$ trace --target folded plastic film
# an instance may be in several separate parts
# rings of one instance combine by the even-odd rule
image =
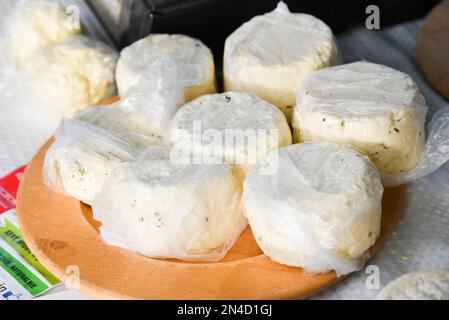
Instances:
[[[102,222],[100,233],[105,242],[151,257],[160,258],[175,258],[184,260],[215,261],[223,257],[232,246],[247,225],[240,208],[241,189],[233,176],[231,167],[224,165],[176,165],[170,162],[170,149],[152,146],[148,148],[136,161],[124,164],[116,168],[108,178],[100,194],[94,199],[93,208],[95,219]]]
[[[174,116],[179,107],[185,103],[186,91],[188,87],[199,85],[204,81],[201,77],[194,76],[201,74],[200,70],[195,70],[201,67],[188,59],[176,61],[169,56],[158,58],[139,74],[137,83],[132,86],[126,93],[122,100],[122,104],[126,106],[132,106],[141,112],[146,116],[149,125],[154,131],[163,136],[167,134],[170,122]],[[179,61],[187,61],[182,63]]]
[[[106,178],[113,168],[126,161],[130,161],[136,158],[141,150],[135,145],[121,136],[104,129],[73,119],[62,121],[57,131],[55,137],[56,140],[47,152],[43,168],[43,174],[44,182],[55,191],[64,194],[70,195],[88,204],[92,203],[93,196],[100,190]]]
[[[57,0],[25,0],[17,3],[2,23],[2,33],[0,37],[0,47],[2,54],[0,58],[0,94],[3,98],[2,107],[16,110],[17,117],[23,120],[25,128],[34,129],[47,132],[49,136],[64,116],[72,116],[74,112],[78,111],[116,94],[114,71],[118,55],[113,49],[98,41],[80,35],[82,30]]]
[[[273,161],[277,156],[278,170],[275,175],[260,175],[256,166],[245,180],[243,200],[244,212],[249,221],[256,239],[264,253],[276,261],[289,265],[301,267],[308,273],[319,273],[335,270],[338,276],[347,274],[360,269],[363,265],[367,256],[366,251],[376,240],[380,226],[381,199],[383,191],[378,174],[373,165],[362,181],[373,180],[378,182],[371,186],[369,191],[363,189],[364,182],[359,181],[352,186],[346,186],[344,190],[339,189],[343,182],[330,180],[326,167],[331,166],[334,160],[340,166],[340,157],[344,158],[344,153],[337,149],[309,159],[316,171],[321,173],[311,176],[298,169],[298,165],[304,165],[304,160],[293,159],[294,153],[284,150],[299,147],[295,145],[271,153],[266,161]],[[345,205],[346,193],[350,199],[350,207]],[[348,162],[345,170],[351,168],[352,164]],[[332,177],[337,179],[343,172]],[[370,239],[365,238],[372,231]],[[321,201],[325,197],[326,201]]]
[[[393,174],[386,174],[382,175],[382,181],[385,187],[393,187],[401,185],[431,174],[449,160],[449,107],[445,107],[435,113],[429,125],[429,134],[420,160],[417,166],[410,171]]]
[[[123,138],[136,146],[144,148],[150,145],[158,145],[163,143],[162,138],[149,124],[144,114],[128,103],[122,101],[111,105],[99,107],[97,106],[91,107],[75,115],[75,119],[94,125],[120,135]]]

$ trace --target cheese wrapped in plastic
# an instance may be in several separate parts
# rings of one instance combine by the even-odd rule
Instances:
[[[144,114],[125,101],[121,101],[112,105],[104,106],[97,106],[91,107],[77,114],[75,118],[79,120],[107,130],[113,133],[118,134],[123,137],[128,141],[135,145],[143,148],[152,145],[158,145],[163,143],[163,137],[160,136],[157,131],[153,130],[151,125]]]
[[[71,116],[79,111],[116,95],[115,74],[115,69],[118,57],[118,53],[113,49],[99,41],[83,36],[77,36],[67,41],[58,43],[39,50],[28,59],[25,66],[33,80],[33,88],[35,96],[53,108],[54,112],[66,116]]]
[[[257,166],[249,172],[244,184],[243,201],[244,213],[248,220],[255,238],[264,253],[274,261],[291,266],[302,267],[306,272],[317,273],[335,270],[338,276],[360,269],[363,265],[367,250],[376,240],[380,232],[381,204],[383,189],[378,171],[368,157],[346,146],[327,143],[296,144],[274,151],[267,157],[267,161],[277,163],[276,173],[269,175],[260,174]]]
[[[170,123],[180,106],[185,103],[185,99],[184,95],[185,91],[186,81],[182,79],[182,72],[181,68],[176,61],[169,57],[163,57],[146,67],[140,74],[139,81],[130,88],[127,91],[122,100],[122,104],[136,110],[146,118],[148,125],[152,131],[161,136],[166,136],[169,129]]]
[[[46,153],[43,169],[44,182],[56,192],[67,194],[87,204],[91,204],[94,196],[99,192],[105,180],[113,169],[124,162],[134,160],[142,150],[122,136],[101,128],[73,119],[62,121],[55,135],[55,141]]]
[[[398,278],[391,282],[379,293],[378,300],[449,300],[449,270],[436,270],[434,271],[424,271],[406,274]]]
[[[209,48],[204,45],[201,41],[184,35],[153,34],[136,42],[130,46],[122,50],[117,67],[117,71],[116,75],[118,88],[120,96],[124,96],[130,88],[139,83],[142,77],[145,77],[143,72],[149,66],[161,59],[167,58],[175,63],[179,73],[179,79],[184,83],[183,94],[183,100],[188,101],[204,94],[216,92],[215,81],[215,71],[213,57]]]
[[[225,44],[224,59],[224,83],[226,91],[242,91],[252,93],[280,108],[284,113],[289,121],[296,102],[296,94],[301,87],[305,77],[313,71],[337,64],[340,59],[331,29],[322,21],[311,15],[295,13],[291,13],[285,3],[280,2],[274,11],[254,18],[244,24],[228,37]]]
[[[170,159],[170,150],[161,147],[151,146],[135,160],[115,168],[106,181],[101,191],[95,198],[93,204],[94,219],[103,222],[99,233],[106,243],[124,248],[150,257],[163,258],[176,258],[184,260],[203,260],[214,261],[223,257],[237,239],[247,224],[240,207],[241,187],[233,176],[231,167],[227,165],[186,165],[174,164]]]
[[[216,92],[214,63],[212,54],[208,48],[198,40],[182,35],[155,34],[140,40],[123,50],[117,65],[116,78],[120,96],[123,98],[123,103],[132,106],[144,114],[153,130],[162,136],[166,135],[171,120],[180,106],[193,99],[204,94]]]
[[[4,31],[3,35],[4,39],[6,52],[12,60],[20,64],[32,58],[33,54],[38,50],[42,48],[71,38],[82,33],[82,29],[78,21],[74,21],[74,17],[70,16],[58,0],[22,0],[17,3],[11,13],[4,21]]]
[[[290,129],[283,113],[273,105],[250,94],[241,92],[228,92],[221,94],[205,95],[185,105],[178,111],[171,124],[170,139],[172,143],[174,152],[179,155],[179,161],[193,161],[197,163],[220,163],[235,164],[238,178],[243,180],[244,176],[250,167],[257,163],[268,153],[272,150],[291,144],[292,140]]]
[[[396,186],[424,174],[423,167],[435,169],[447,160],[449,153],[446,146],[449,135],[446,111],[437,117],[446,119],[439,119],[429,137],[428,143],[425,147],[425,130],[424,125],[427,109],[425,101],[413,80],[406,74],[382,65],[362,61],[316,71],[308,77],[299,93],[293,119],[294,137],[295,142],[309,141],[343,143],[348,144],[368,155],[380,171],[385,186]]]

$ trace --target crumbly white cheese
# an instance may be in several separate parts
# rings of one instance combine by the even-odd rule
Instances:
[[[205,95],[185,105],[178,111],[171,124],[170,137],[174,150],[185,151],[195,158],[199,155],[201,161],[205,162],[215,160],[219,163],[237,164],[237,177],[242,178],[250,166],[255,164],[270,151],[279,147],[291,144],[292,138],[290,129],[283,113],[273,105],[250,94],[241,92],[227,92],[222,94]]]
[[[224,63],[224,76],[225,90],[232,90],[250,92],[272,103],[281,109],[289,120],[295,104],[296,96],[306,76],[315,70],[337,64],[339,60],[336,46],[331,29],[322,21],[311,15],[291,13],[282,1],[274,11],[264,15],[255,17],[244,24],[228,37],[225,44]]]
[[[84,36],[77,36],[67,41],[49,46],[37,52],[27,60],[27,67],[33,78],[33,88],[36,95],[47,104],[53,106],[54,112],[67,116],[71,116],[78,111],[97,103],[116,94],[115,77],[115,70],[118,54],[115,50],[100,42]]]
[[[21,63],[31,57],[39,49],[58,42],[64,41],[83,32],[81,28],[72,28],[77,26],[70,23],[71,19],[59,2],[54,0],[27,0],[18,2],[11,14],[4,23],[6,47],[11,57]]]
[[[130,46],[122,50],[117,67],[116,76],[119,95],[123,97],[131,87],[141,81],[144,70],[149,66],[162,58],[168,58],[176,62],[179,71],[180,83],[184,88],[185,101],[189,101],[203,94],[216,92],[215,81],[215,71],[213,57],[211,51],[199,40],[183,35],[153,34],[136,42]]]
[[[93,210],[95,219],[103,223],[99,233],[105,242],[151,257],[164,258],[176,258],[186,260],[217,260],[224,256],[247,224],[240,207],[241,187],[233,176],[231,165],[188,165],[174,164],[170,159],[170,150],[160,147],[149,147],[136,161],[119,166],[111,174],[99,195],[94,199]]]
[[[449,300],[449,270],[441,270],[437,271],[425,271],[407,274],[404,275],[389,283],[379,294],[378,299],[381,300]]]
[[[409,170],[415,167],[419,161],[423,150],[425,136],[424,125],[426,110],[425,102],[416,85],[408,75],[385,66],[362,61],[345,65],[329,68],[315,72],[308,76],[299,94],[293,118],[294,138],[295,142],[312,141],[346,143],[368,155],[378,168],[381,174],[397,173]]]
[[[268,161],[278,163],[277,171],[271,175],[260,175],[256,167],[249,172],[244,184],[243,203],[244,213],[248,220],[255,238],[264,253],[274,261],[291,266],[302,267],[307,272],[326,272],[334,269],[339,276],[359,269],[363,265],[365,252],[376,240],[380,231],[381,205],[383,189],[377,169],[366,156],[346,146],[326,143],[305,143],[292,145],[273,152],[268,156]]]
[[[157,144],[162,144],[163,140],[161,136],[152,129],[144,114],[130,105],[122,102],[121,102],[108,106],[99,106],[91,107],[83,111],[76,115],[76,119],[83,121],[118,134],[139,147],[144,147]]]
[[[129,141],[121,136],[101,128],[76,120],[72,119],[63,121],[56,132],[55,141],[47,152],[44,163],[43,172],[44,182],[56,192],[67,194],[87,204],[92,204],[93,197],[99,192],[105,180],[112,170],[114,168],[122,163],[136,158],[138,154],[141,150]]]

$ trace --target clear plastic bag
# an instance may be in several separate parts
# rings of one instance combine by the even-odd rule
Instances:
[[[170,160],[170,149],[153,146],[144,151],[136,161],[126,163],[114,169],[106,181],[101,192],[94,198],[93,209],[95,219],[102,222],[100,230],[101,237],[106,243],[124,248],[150,257],[161,258],[175,258],[184,260],[215,261],[223,257],[232,246],[247,225],[240,208],[241,188],[233,175],[232,167],[227,165],[175,165]]]
[[[182,35],[154,34],[140,40],[123,50],[117,66],[117,80],[119,92],[122,97],[123,104],[132,106],[144,114],[153,130],[162,136],[166,135],[171,120],[180,106],[189,101],[204,94],[216,92],[213,56],[209,49],[198,40]]]
[[[429,134],[418,165],[410,171],[393,174],[382,174],[382,180],[385,187],[392,187],[402,185],[430,174],[437,170],[441,166],[449,160],[449,107],[445,107],[435,113],[429,125]]]
[[[56,0],[25,0],[17,3],[2,22],[0,40],[0,95],[2,99],[1,108],[8,108],[16,110],[17,117],[23,120],[26,130],[38,130],[51,134],[63,117],[70,116],[75,112],[97,103],[104,99],[116,95],[115,70],[118,54],[114,49],[96,40],[81,35],[82,27],[70,24],[73,19],[66,12],[64,7]]]
[[[131,106],[138,110],[147,118],[149,126],[156,132],[161,135],[166,135],[171,120],[174,116],[179,107],[185,103],[184,93],[185,87],[192,82],[182,80],[182,69],[172,58],[166,57],[158,60],[141,72],[138,82],[129,89],[121,102],[125,106]]]
[[[376,240],[380,232],[381,204],[383,189],[378,171],[368,157],[346,146],[326,143],[302,143],[285,147],[271,153],[265,161],[278,163],[275,175],[264,175],[259,173],[259,166],[253,167],[244,183],[243,202],[244,211],[257,242],[266,255],[279,263],[302,268],[309,273],[319,273],[335,270],[338,276],[347,274],[360,269],[364,264],[368,249]]]
[[[91,204],[93,198],[100,190],[106,178],[114,168],[124,162],[134,160],[142,150],[137,146],[124,137],[101,128],[73,119],[65,119],[58,128],[55,135],[55,141],[46,154],[43,169],[44,183],[56,192],[70,195],[87,204]]]
[[[146,147],[150,145],[158,145],[163,143],[163,138],[155,131],[147,120],[144,114],[125,101],[122,101],[108,106],[97,106],[91,107],[77,114],[75,118],[81,121],[91,124],[118,134],[134,144],[141,147]]]
[[[5,18],[2,30],[2,40],[6,44],[2,53],[8,56],[12,63],[17,64],[25,63],[36,51],[44,47],[66,40],[83,33],[80,23],[72,24],[73,20],[58,0],[21,0],[16,3],[14,7]]]

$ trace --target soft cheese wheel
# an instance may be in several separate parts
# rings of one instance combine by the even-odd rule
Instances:
[[[270,175],[261,175],[256,167],[249,172],[244,184],[243,205],[244,211],[256,240],[264,253],[274,261],[291,266],[301,267],[311,273],[335,270],[339,276],[359,269],[363,263],[364,253],[374,243],[380,232],[381,204],[383,189],[378,172],[368,157],[346,146],[326,143],[305,143],[292,145],[273,152],[268,156],[268,160],[277,163],[277,171]]]
[[[57,0],[23,0],[18,3],[4,24],[5,28],[6,44],[9,52],[12,58],[17,59],[20,63],[33,55],[36,50],[58,42],[64,41],[82,32],[80,26],[70,22],[74,22]]]
[[[381,300],[449,300],[449,270],[440,270],[436,271],[423,271],[414,273],[406,274],[389,283],[379,294],[378,299]]]
[[[65,116],[71,116],[78,111],[95,104],[116,94],[115,75],[115,70],[118,57],[118,53],[113,49],[99,41],[83,36],[77,36],[67,41],[46,47],[34,55],[28,60],[27,65],[33,77],[33,88],[36,95],[56,112]]]
[[[116,133],[126,138],[127,140],[140,147],[146,147],[150,145],[161,144],[163,143],[163,139],[158,133],[153,130],[142,112],[132,107],[131,105],[120,102],[109,106],[97,106],[91,107],[77,114],[76,119]]]
[[[286,5],[282,1],[273,12],[261,16],[257,16],[244,24],[228,37],[225,44],[224,61],[224,76],[225,90],[232,90],[250,92],[272,103],[281,109],[290,120],[298,91],[307,75],[313,71],[336,64],[338,60],[337,48],[330,28],[320,20],[313,16],[305,14],[290,13]]]
[[[237,164],[237,177],[243,178],[246,171],[271,150],[291,144],[292,138],[290,129],[283,113],[273,105],[251,94],[240,92],[227,92],[220,94],[205,95],[183,106],[176,114],[171,125],[170,139],[175,150],[187,151],[194,158],[200,154],[200,160],[204,162],[216,160],[220,163]],[[209,154],[217,157],[209,158]]]
[[[390,174],[409,170],[416,166],[420,159],[424,146],[424,124],[426,111],[425,102],[415,83],[408,75],[385,66],[362,61],[345,65],[329,68],[311,74],[306,80],[303,87],[299,93],[293,119],[294,137],[295,142],[316,141],[346,143],[368,155],[377,167],[381,174]]]
[[[100,191],[105,180],[111,171],[117,166],[124,162],[135,159],[141,150],[126,139],[109,131],[103,129],[74,119],[64,120],[58,129],[55,136],[56,139],[46,154],[43,169],[43,175],[45,183],[55,191],[69,195],[87,204],[91,204],[94,196]]]
[[[199,40],[183,35],[154,34],[147,37],[136,42],[130,46],[122,50],[119,61],[117,66],[116,77],[119,95],[123,97],[129,89],[140,81],[143,71],[150,65],[165,57],[175,60],[181,72],[181,80],[186,83],[185,96],[185,100],[189,101],[204,94],[216,92],[215,81],[215,71],[213,57],[211,51]]]
[[[224,256],[247,224],[240,207],[241,187],[233,176],[231,165],[190,165],[174,164],[170,157],[170,150],[160,147],[149,147],[136,161],[125,164],[115,169],[107,180],[100,194],[94,199],[93,210],[95,219],[103,223],[99,233],[105,242],[151,257],[168,258],[176,258],[186,260],[217,260]]]

